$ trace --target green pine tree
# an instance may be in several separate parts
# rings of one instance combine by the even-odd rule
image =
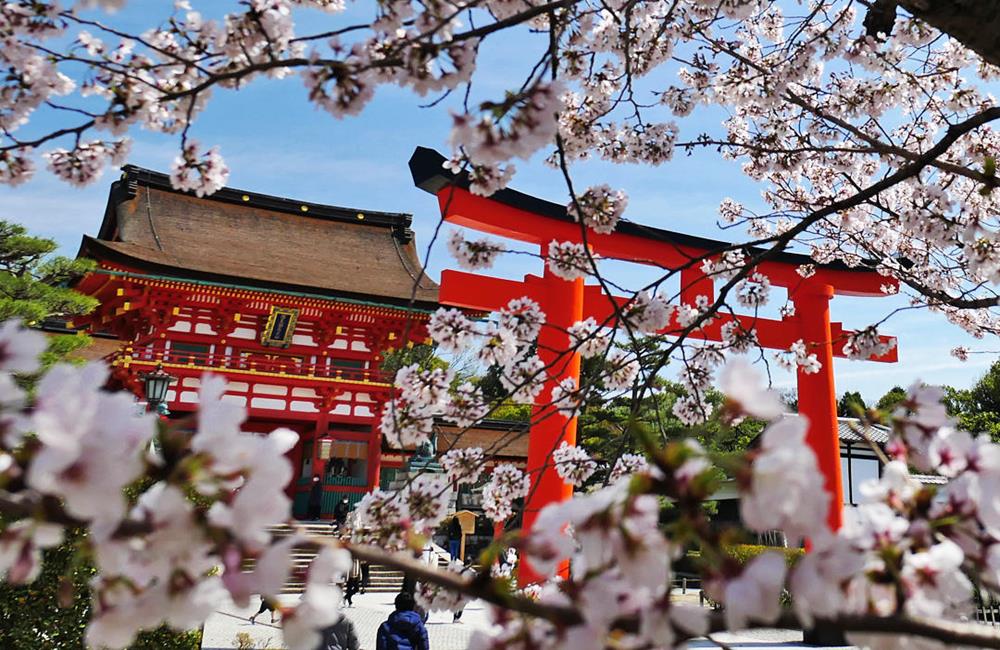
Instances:
[[[19,586],[0,581],[0,648],[38,648],[73,649],[85,647],[84,636],[91,609],[88,581],[95,573],[86,551],[86,538],[82,530],[70,529],[65,543],[44,552],[41,574],[31,584]],[[56,243],[50,239],[32,236],[22,225],[0,220],[0,321],[19,317],[27,326],[38,326],[48,319],[67,319],[89,313],[99,302],[70,288],[70,283],[95,267],[93,261],[55,256]],[[200,647],[201,631],[175,632],[164,627],[142,634],[133,645],[133,649],[195,650]],[[56,363],[89,343],[89,337],[78,335],[56,335],[50,337],[48,348],[43,357],[43,366]],[[21,378],[29,388],[35,378]],[[0,531],[6,524],[0,519]]]
[[[867,409],[867,405],[859,392],[855,391],[848,391],[843,394],[838,402],[837,409],[838,416],[845,417],[860,417]]]
[[[37,326],[47,319],[56,318],[71,319],[75,316],[87,314],[97,306],[98,301],[71,288],[70,283],[95,267],[91,260],[69,258],[53,255],[57,247],[53,240],[29,235],[25,227],[8,221],[0,220],[0,321],[19,317],[27,326]],[[43,365],[48,366],[87,345],[91,339],[81,335],[57,335],[50,337],[49,346],[43,358]]]

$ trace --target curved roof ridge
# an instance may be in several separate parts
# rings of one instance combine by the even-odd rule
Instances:
[[[408,213],[391,212],[344,207],[267,194],[226,186],[212,194],[196,198],[207,200],[250,205],[311,218],[330,219],[354,223],[361,222],[366,224],[408,228],[412,221],[412,214]],[[194,193],[174,188],[168,175],[162,172],[126,163],[122,168],[122,175],[118,182],[122,183],[145,186],[176,193],[194,196]]]

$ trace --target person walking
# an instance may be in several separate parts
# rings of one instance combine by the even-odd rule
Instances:
[[[370,584],[370,563],[366,560],[360,560],[361,576],[361,593],[365,594]]]
[[[347,519],[347,517],[350,512],[350,506],[348,497],[344,496],[336,506],[334,512],[335,523],[339,528],[343,529]]]
[[[352,567],[349,573],[346,585],[344,596],[345,601],[348,607],[353,607],[353,596],[360,591],[361,583],[361,570],[359,561],[356,558],[352,563]]]
[[[360,644],[356,631],[352,622],[346,616],[341,615],[340,619],[332,625],[327,627],[322,630],[322,640],[317,650],[359,650]]]
[[[424,622],[420,614],[415,611],[415,601],[412,595],[406,592],[400,592],[395,598],[395,610],[379,627],[376,640],[376,650],[429,650],[429,640]]]
[[[307,519],[312,520],[319,520],[321,517],[322,494],[323,488],[321,480],[319,476],[313,476],[309,495],[308,504]]]
[[[453,515],[449,525],[449,553],[453,561],[460,560],[460,552],[462,536],[463,533],[461,524],[457,515]]]
[[[470,563],[463,562],[462,567],[459,571],[459,575],[464,577],[473,575],[476,572]],[[461,608],[453,612],[453,619],[452,623],[460,623],[460,620],[464,612],[465,604],[463,604]]]
[[[249,622],[253,625],[255,625],[255,619],[260,615],[266,611],[270,611],[270,623],[275,624],[275,616],[276,614],[274,605],[269,600],[262,597],[259,610],[249,618]]]

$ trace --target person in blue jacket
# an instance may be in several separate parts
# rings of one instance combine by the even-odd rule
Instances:
[[[379,628],[377,633],[376,650],[429,650],[429,644],[427,632],[421,615],[415,611],[415,601],[412,593],[402,592],[395,597],[395,610]]]

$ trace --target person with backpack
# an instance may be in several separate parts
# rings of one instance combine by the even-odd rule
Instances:
[[[359,650],[360,646],[359,640],[355,629],[352,623],[346,616],[342,615],[336,623],[323,629],[322,632],[322,640],[317,650]]]
[[[405,592],[400,592],[395,598],[395,610],[378,629],[376,641],[376,650],[429,650],[429,640],[422,616],[415,611],[416,604],[412,594]]]

